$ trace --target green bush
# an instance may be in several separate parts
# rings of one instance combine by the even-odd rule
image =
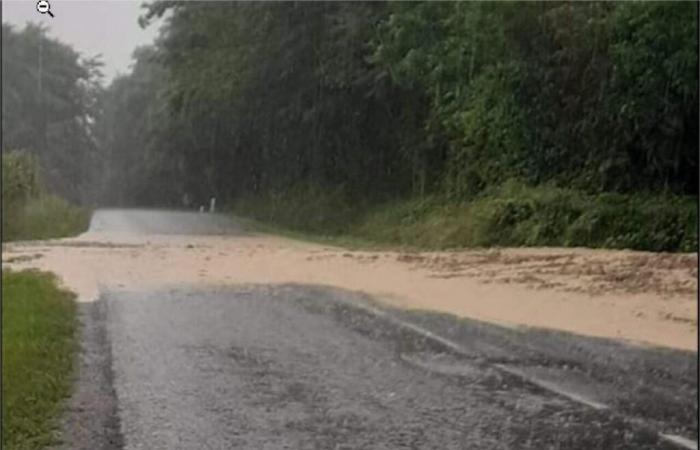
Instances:
[[[27,152],[11,151],[2,154],[2,237],[4,241],[32,239],[43,239],[63,237],[77,234],[87,229],[89,222],[89,213],[82,208],[77,207],[58,197],[46,194],[41,188],[39,180],[39,167],[37,158]]]
[[[698,215],[695,199],[668,195],[660,196],[647,196],[612,194],[588,195],[580,191],[545,185],[533,187],[516,180],[510,180],[499,187],[488,189],[469,203],[456,203],[437,196],[406,200],[364,208],[360,205],[351,207],[336,193],[327,194],[320,190],[293,190],[272,198],[249,199],[237,207],[236,212],[264,221],[306,232],[355,237],[371,242],[429,249],[504,246],[557,246],[603,248],[623,248],[654,251],[697,251],[698,237],[697,227]]]
[[[3,239],[7,241],[16,240],[43,239],[59,238],[78,234],[86,230],[89,224],[89,212],[83,208],[77,207],[58,197],[49,195],[43,195],[39,197],[31,199],[12,213],[6,227],[3,231]]]
[[[469,225],[474,229],[472,245],[483,246],[525,246],[544,245],[548,246],[563,245],[562,239],[569,224],[581,215],[583,207],[583,200],[579,192],[548,186],[532,188],[514,180],[510,180],[497,189],[491,189],[470,204]]]
[[[676,196],[648,196],[615,194],[587,195],[577,191],[546,186],[530,187],[509,182],[472,203],[469,220],[474,230],[474,239],[466,245],[489,246],[493,245],[512,246],[572,246],[612,248],[658,251],[695,251],[697,244],[697,210],[694,199],[686,199]]]
[[[593,247],[622,248],[657,251],[697,251],[697,209],[694,202],[676,197],[664,196],[647,198],[607,194],[594,197],[590,203],[590,208],[581,215],[569,228],[566,243],[570,245]]]
[[[26,152],[16,151],[11,151],[2,153],[2,226],[4,231],[11,226],[11,218],[19,213],[24,204],[39,194],[38,172],[38,164],[36,158],[32,155]]]
[[[38,163],[36,157],[26,152],[20,151],[11,151],[2,154],[2,197],[3,201],[11,204],[20,202],[37,195],[39,191],[38,172]]]

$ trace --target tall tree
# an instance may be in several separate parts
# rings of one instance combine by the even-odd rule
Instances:
[[[189,2],[157,1],[146,4],[142,25],[158,17],[168,17],[155,46],[138,54],[133,73],[114,82],[105,95],[101,141],[115,175],[104,180],[131,179],[128,185],[109,190],[123,202],[178,202],[185,193],[199,203],[214,194],[223,200],[248,195],[272,194],[300,187],[335,192],[354,201],[373,202],[410,195],[445,194],[459,201],[516,177],[532,183],[553,183],[592,192],[671,192],[697,194],[698,92],[694,69],[697,64],[697,7],[686,3],[516,3],[252,2]]]
[[[53,189],[75,201],[87,202],[93,200],[89,187],[96,162],[96,149],[91,127],[96,115],[96,98],[100,89],[100,58],[83,58],[69,46],[48,37],[44,28],[29,23],[21,32],[6,24],[2,24],[3,71],[2,138],[2,150],[25,149],[37,155],[41,164],[43,179]]]

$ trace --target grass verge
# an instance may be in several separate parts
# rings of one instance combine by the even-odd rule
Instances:
[[[348,247],[371,248],[448,249],[452,248],[546,246],[628,249],[662,252],[696,252],[698,244],[698,220],[697,199],[666,195],[586,194],[580,191],[549,186],[528,186],[516,181],[510,181],[466,202],[458,203],[436,196],[404,200],[372,206],[353,204],[336,192],[324,197],[320,190],[293,190],[280,194],[241,200],[234,204],[233,213],[258,221],[257,229],[303,239]]]
[[[257,232],[275,235],[291,239],[344,248],[352,250],[371,250],[394,249],[400,246],[385,243],[381,243],[358,237],[346,234],[324,234],[285,227],[284,225],[273,224],[249,217],[242,217],[237,215],[236,220],[247,229]]]
[[[3,270],[2,281],[2,447],[14,450],[37,450],[56,443],[56,430],[63,400],[70,394],[77,341],[77,307],[73,294],[59,288],[53,275],[35,271],[18,272]]]

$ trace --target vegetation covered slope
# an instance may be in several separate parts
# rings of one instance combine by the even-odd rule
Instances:
[[[259,228],[276,232],[296,231],[295,237],[327,240],[340,245],[371,247],[387,245],[408,247],[416,249],[438,249],[503,246],[556,246],[692,252],[698,249],[698,221],[697,206],[694,199],[670,195],[628,195],[609,193],[593,195],[574,190],[545,186],[530,187],[514,181],[509,181],[467,202],[457,203],[440,196],[427,196],[379,204],[371,207],[356,204],[319,190],[294,190],[285,193],[247,198],[236,202],[234,210],[241,215],[257,219]]]

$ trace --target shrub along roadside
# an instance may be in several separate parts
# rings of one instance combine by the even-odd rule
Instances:
[[[301,232],[321,233],[344,238],[352,237],[378,244],[398,245],[423,249],[505,246],[553,246],[628,249],[653,251],[686,252],[698,251],[698,222],[697,199],[666,195],[649,196],[613,194],[590,195],[579,191],[548,186],[531,187],[512,180],[495,189],[488,190],[471,201],[458,204],[439,197],[426,197],[368,207],[349,203],[338,191],[325,198],[319,188],[313,188],[313,195],[306,196],[303,188],[276,195],[274,202],[267,198],[250,198],[234,203],[233,213]]]
[[[32,271],[15,272],[3,270],[2,279],[2,448],[27,450],[42,449],[56,442],[55,431],[62,402],[70,393],[77,344],[76,333],[78,325],[74,295],[57,287],[55,278],[51,274]]]
[[[57,238],[69,236],[81,233],[87,229],[89,222],[89,213],[85,209],[77,207],[58,197],[46,194],[41,188],[39,180],[39,167],[37,159],[29,153],[16,151],[3,152],[2,159],[2,241]]]
[[[59,197],[50,195],[42,195],[35,198],[30,199],[24,204],[17,207],[10,213],[3,232],[3,241],[58,238],[72,236],[82,233],[88,228],[90,216],[88,211],[84,209],[71,204]]]

